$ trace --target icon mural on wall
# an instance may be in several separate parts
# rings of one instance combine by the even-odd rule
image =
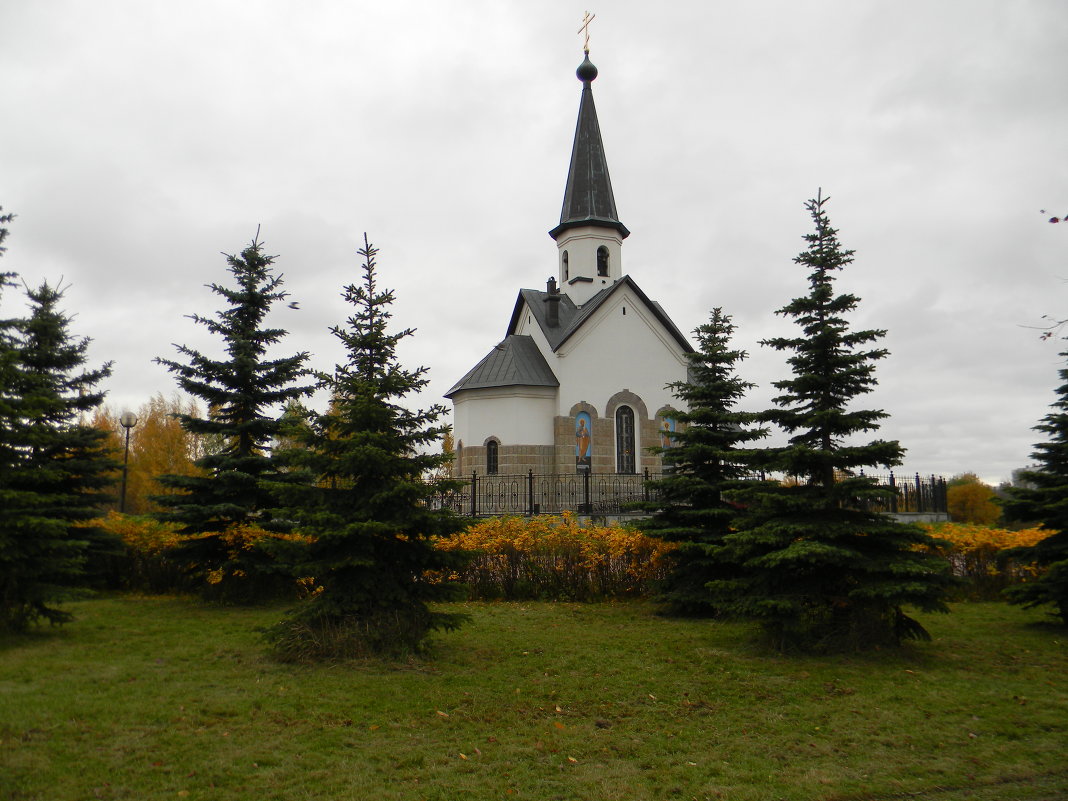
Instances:
[[[661,441],[661,447],[666,448],[674,447],[674,439],[673,435],[676,430],[676,423],[675,419],[668,417],[663,417],[661,423],[660,437]]]
[[[590,470],[592,459],[592,420],[589,412],[579,412],[576,416],[575,430],[576,442],[576,465],[579,470]]]

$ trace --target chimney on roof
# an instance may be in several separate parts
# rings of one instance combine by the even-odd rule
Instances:
[[[554,277],[550,277],[547,282],[546,295],[544,299],[546,306],[546,324],[551,328],[555,328],[559,326],[559,305],[561,300],[561,296]]]

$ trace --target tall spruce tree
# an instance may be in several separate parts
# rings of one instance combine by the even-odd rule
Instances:
[[[17,349],[21,325],[18,319],[0,317],[0,631],[25,627],[33,618],[27,613],[34,610],[22,584],[23,558],[20,546],[22,536],[18,529],[24,515],[18,512],[33,498],[11,485],[19,474],[24,444],[21,392],[22,381]],[[6,291],[15,287],[16,272],[0,271],[0,303]],[[4,242],[9,234],[7,225],[15,216],[10,214],[0,214],[0,257],[6,250]]]
[[[389,333],[393,291],[379,289],[375,258],[378,251],[365,238],[359,254],[363,259],[363,281],[344,288],[343,297],[355,310],[344,326],[330,329],[347,351],[346,361],[319,379],[332,398],[328,411],[311,415],[290,434],[301,445],[289,453],[311,479],[305,486],[288,488],[289,512],[312,541],[304,548],[297,567],[298,575],[315,577],[316,591],[271,633],[277,654],[284,659],[310,660],[417,651],[431,630],[456,627],[463,617],[429,610],[428,602],[456,597],[455,586],[430,580],[426,571],[448,571],[459,564],[460,556],[435,549],[430,538],[459,531],[463,523],[448,510],[434,508],[430,501],[436,490],[423,479],[448,458],[431,450],[449,429],[438,421],[446,410],[438,404],[415,412],[403,403],[426,385],[425,368],[408,371],[397,362],[397,343],[414,333],[411,329]]]
[[[1040,522],[1055,533],[1032,546],[1011,550],[1008,555],[1018,560],[1037,563],[1047,569],[1034,580],[1007,588],[1006,596],[1010,602],[1030,608],[1051,605],[1064,623],[1068,625],[1068,368],[1063,368],[1058,372],[1062,383],[1057,390],[1058,399],[1051,405],[1053,410],[1034,429],[1048,435],[1048,441],[1036,444],[1032,456],[1037,463],[1034,469],[1020,471],[1021,484],[1008,489],[1009,498],[1003,503],[1007,516],[1015,520]],[[1068,358],[1068,350],[1060,355]]]
[[[758,415],[734,408],[753,385],[737,375],[737,366],[747,354],[730,346],[735,327],[730,316],[715,307],[708,322],[694,330],[699,349],[689,355],[688,379],[669,385],[686,410],[672,413],[677,425],[670,447],[659,448],[666,476],[650,485],[658,491],[659,501],[643,505],[655,514],[641,525],[644,533],[678,544],[670,554],[671,569],[658,594],[668,613],[706,617],[717,612],[705,584],[714,579],[725,577],[724,566],[713,558],[714,549],[729,532],[739,509],[724,498],[723,492],[738,488],[753,479],[753,460],[756,452],[746,446],[768,435],[766,429],[753,427]]]
[[[69,621],[71,613],[54,605],[77,595],[76,588],[91,580],[91,572],[103,570],[103,558],[118,551],[118,542],[100,529],[85,525],[107,498],[117,465],[109,453],[106,433],[92,427],[85,416],[102,402],[104,393],[96,388],[111,372],[110,362],[97,369],[85,369],[89,339],[74,337],[69,330],[70,318],[58,308],[63,292],[46,284],[26,291],[32,308],[28,318],[4,326],[3,383],[0,392],[0,629],[21,630],[42,619],[54,624]]]
[[[778,648],[862,648],[930,636],[904,609],[910,605],[926,611],[946,611],[945,598],[952,581],[946,563],[916,548],[931,543],[931,538],[917,526],[898,523],[889,516],[867,510],[869,502],[888,492],[861,474],[864,467],[889,467],[899,464],[904,451],[897,442],[877,440],[856,444],[854,436],[877,429],[884,411],[851,409],[853,400],[875,388],[874,364],[888,352],[870,345],[886,333],[881,330],[851,331],[846,315],[860,302],[854,294],[834,294],[835,275],[853,260],[853,251],[843,250],[824,210],[827,199],[820,195],[806,204],[816,229],[805,237],[807,248],[794,260],[808,271],[809,291],[777,312],[795,320],[801,328],[799,336],[773,338],[761,344],[793,354],[787,359],[794,377],[776,383],[775,407],[764,416],[790,434],[787,446],[768,451],[768,468],[797,480],[776,485],[760,484],[731,494],[746,508],[718,554],[737,575],[710,583],[713,600],[737,615],[759,619]]]
[[[15,383],[15,345],[19,322],[13,319],[0,318],[0,404],[5,403]],[[2,214],[4,208],[0,207],[0,258],[7,251],[3,243],[9,234],[7,224],[15,218],[13,214]],[[17,275],[13,272],[0,271],[0,301],[3,301],[3,294],[6,290],[14,287]],[[4,429],[0,429],[0,449],[4,448]],[[0,415],[0,426],[5,418]]]
[[[181,390],[205,402],[206,415],[177,414],[182,427],[192,435],[222,443],[220,447],[195,461],[204,474],[159,476],[159,483],[180,493],[152,497],[164,510],[158,516],[163,520],[183,524],[182,532],[190,536],[177,551],[204,579],[210,574],[226,577],[226,581],[204,584],[206,593],[217,600],[250,601],[277,588],[277,572],[265,553],[243,550],[235,554],[227,545],[224,533],[232,527],[253,524],[270,531],[287,527],[284,522],[273,519],[272,511],[279,504],[273,487],[296,478],[277,464],[271,445],[283,430],[282,410],[287,403],[312,393],[312,386],[298,383],[307,376],[307,352],[273,358],[267,352],[285,337],[286,330],[266,326],[264,321],[274,304],[285,299],[282,276],[274,274],[272,256],[265,255],[257,236],[239,255],[225,257],[234,285],[209,284],[209,288],[227,304],[214,317],[190,316],[225,345],[225,356],[215,359],[185,345],[175,345],[184,360],[156,359],[176,375]]]

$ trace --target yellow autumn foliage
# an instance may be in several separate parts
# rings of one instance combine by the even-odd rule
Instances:
[[[308,594],[313,588],[311,579],[292,579],[276,565],[269,546],[278,543],[305,543],[311,539],[303,534],[270,532],[253,525],[234,525],[224,531],[187,535],[179,534],[179,524],[164,523],[147,516],[134,516],[110,512],[104,517],[89,521],[85,525],[97,526],[119,537],[125,546],[123,556],[116,559],[110,570],[109,583],[124,589],[156,593],[194,590],[197,586],[196,577],[220,592],[235,593],[234,586],[246,583],[252,585],[295,586],[295,595]],[[215,540],[209,549],[215,558],[211,564],[198,564],[187,555],[176,557],[176,548],[203,540]]]
[[[168,556],[168,551],[182,541],[177,525],[160,522],[150,517],[125,515],[112,511],[102,518],[87,521],[85,525],[98,527],[119,537],[124,544],[124,554],[115,560],[110,570],[109,583],[124,589],[148,592],[171,592],[187,589],[181,565]]]
[[[667,569],[664,556],[673,547],[661,540],[648,537],[636,530],[617,525],[599,525],[581,521],[571,512],[561,516],[513,517],[487,519],[458,534],[435,540],[436,547],[445,550],[461,550],[471,554],[472,558],[465,570],[445,578],[461,581],[469,587],[473,598],[576,600],[636,596],[646,593],[654,581],[663,577]]]
[[[129,432],[129,446],[125,511],[134,516],[158,511],[160,507],[150,497],[174,494],[180,491],[160,484],[157,477],[168,474],[191,476],[204,474],[193,462],[205,454],[206,438],[186,432],[175,415],[184,414],[199,416],[201,412],[197,404],[176,394],[167,399],[160,392],[136,410],[137,423]],[[119,412],[101,406],[96,412],[92,422],[93,426],[109,433],[108,442],[114,458],[121,463],[124,457],[127,430],[121,427]],[[119,507],[121,469],[115,475],[116,510]]]
[[[973,474],[965,474],[972,480],[950,485],[947,490],[947,509],[953,522],[968,524],[992,525],[1000,520],[1002,513],[1001,507],[995,502],[996,496],[993,488],[975,478]]]
[[[240,581],[257,572],[262,572],[263,567],[271,561],[269,552],[264,549],[266,543],[288,543],[309,544],[312,540],[311,536],[298,533],[286,533],[270,532],[256,525],[242,524],[231,526],[221,532],[204,532],[182,538],[184,542],[214,538],[225,554],[220,563],[205,572],[208,585],[219,585],[226,581]],[[298,580],[298,586],[304,586],[309,580]]]
[[[936,548],[937,552],[949,561],[955,574],[966,581],[969,597],[991,599],[999,597],[1002,590],[1011,583],[1028,580],[1038,573],[1035,566],[1007,558],[1004,552],[1013,548],[1033,545],[1056,532],[1041,527],[1013,530],[972,523],[922,524],[932,535],[946,543]]]

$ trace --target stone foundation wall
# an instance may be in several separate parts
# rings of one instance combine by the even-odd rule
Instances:
[[[562,474],[576,472],[576,440],[575,436],[576,422],[575,414],[580,411],[590,412],[592,422],[591,469],[594,474],[615,473],[617,468],[616,456],[615,419],[597,416],[592,406],[574,409],[571,417],[557,416],[554,421],[555,453],[555,472]],[[661,457],[647,452],[649,447],[661,445],[660,422],[655,419],[636,419],[635,424],[638,450],[635,461],[637,473],[649,468],[650,472],[660,472],[662,465]]]
[[[555,452],[553,446],[502,445],[498,446],[498,474],[505,475],[526,474],[529,470],[539,475],[553,472]],[[462,455],[453,462],[453,475],[457,477],[468,477],[474,472],[481,476],[487,475],[486,446],[470,446],[464,445]]]

